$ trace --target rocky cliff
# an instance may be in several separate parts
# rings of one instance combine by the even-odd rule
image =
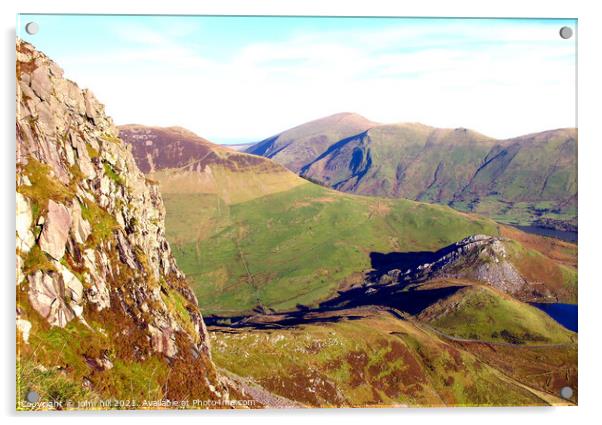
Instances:
[[[382,266],[369,275],[368,286],[375,287],[404,287],[420,285],[425,282],[440,279],[458,279],[487,284],[525,301],[548,301],[563,295],[562,291],[557,289],[550,282],[546,282],[526,276],[516,264],[516,260],[512,254],[515,243],[507,239],[482,235],[472,235],[435,252],[390,254],[390,260],[376,259]]]
[[[174,261],[164,233],[164,207],[157,186],[147,180],[124,143],[118,137],[118,131],[93,94],[64,78],[62,69],[28,43],[17,41],[17,51],[16,252],[18,375],[18,398],[32,390],[40,393],[42,400],[61,402],[60,409],[73,400],[123,399],[133,403],[123,407],[144,407],[142,403],[158,400],[228,400],[227,391],[220,382],[210,356],[207,333],[194,295]]]

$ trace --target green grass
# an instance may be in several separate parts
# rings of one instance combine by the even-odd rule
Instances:
[[[421,313],[419,317],[430,325],[444,333],[459,338],[518,344],[567,344],[576,342],[576,334],[564,328],[540,310],[489,287],[483,286],[468,286],[449,298],[431,306]]]
[[[103,165],[105,173],[109,178],[110,179],[118,185],[120,186],[124,186],[125,185],[125,181],[124,181],[122,176],[117,173],[108,162],[104,161],[103,160]]]
[[[429,205],[403,200],[389,200],[344,194],[308,183],[287,191],[228,206],[215,196],[195,194],[169,194],[165,196],[167,237],[172,244],[178,264],[192,281],[204,313],[236,314],[250,311],[258,306],[280,310],[294,309],[298,304],[312,305],[335,294],[345,281],[371,267],[370,252],[436,250],[469,235],[480,233],[495,235],[499,232],[494,221],[461,215],[446,207]]]
[[[93,247],[98,245],[99,243],[112,237],[114,231],[118,226],[118,224],[114,217],[105,210],[93,202],[87,200],[81,205],[82,217],[90,223],[92,231],[87,243]]]

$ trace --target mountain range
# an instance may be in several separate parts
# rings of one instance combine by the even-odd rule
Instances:
[[[557,241],[551,250],[547,239],[525,234],[480,216],[460,213],[449,207],[406,200],[352,195],[318,185],[301,178],[269,159],[227,149],[186,132],[152,127],[120,127],[120,137],[128,144],[141,168],[149,170],[148,177],[158,182],[165,199],[167,212],[167,235],[179,264],[191,280],[206,314],[230,315],[247,314],[253,311],[282,311],[316,305],[336,296],[338,292],[363,284],[370,270],[378,268],[374,261],[374,255],[398,252],[434,252],[472,235],[485,234],[502,238],[500,244],[505,245],[504,252],[529,254],[531,262],[525,264],[524,255],[507,255],[494,259],[512,266],[496,279],[503,281],[510,273],[515,275],[521,299],[526,301],[575,300],[576,292],[572,245]],[[492,283],[494,273],[479,280]],[[567,255],[557,255],[560,245]],[[399,264],[396,268],[411,267],[409,263]],[[479,264],[489,262],[481,258]]]
[[[563,404],[555,395],[563,385],[576,385],[576,336],[527,302],[577,302],[576,245],[526,233],[478,215],[462,213],[446,206],[408,200],[349,194],[304,180],[272,160],[230,150],[184,133],[155,127],[124,126],[119,133],[143,168],[160,152],[147,149],[159,139],[180,151],[198,150],[197,154],[175,157],[146,174],[160,186],[166,205],[166,234],[179,265],[191,281],[209,327],[215,361],[225,375],[257,385],[280,398],[277,403],[284,406],[323,406]],[[205,161],[216,156],[227,157],[227,161]],[[283,184],[274,188],[275,174]]]
[[[557,129],[504,140],[494,139],[465,128],[441,129],[417,123],[379,124],[353,113],[341,113],[306,123],[266,139],[248,148],[245,152],[270,158],[311,181],[345,192],[373,196],[410,199],[447,205],[459,210],[479,213],[508,224],[531,225],[573,231],[577,229],[576,209],[577,205],[577,129]]]

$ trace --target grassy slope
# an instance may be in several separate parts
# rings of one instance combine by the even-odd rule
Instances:
[[[274,193],[285,191],[306,183],[306,181],[282,168],[277,168],[266,172],[252,167],[248,167],[235,171],[219,165],[214,165],[202,172],[167,169],[147,174],[150,178],[161,182],[161,194],[183,193],[194,194],[198,193],[205,194],[214,194],[227,204],[236,204]]]
[[[412,322],[399,320],[387,313],[364,313],[354,309],[356,319],[276,330],[246,330],[239,332],[211,332],[213,358],[217,365],[242,376],[250,377],[265,388],[277,394],[314,406],[348,405],[353,406],[415,405],[428,406],[457,405],[462,406],[487,405],[522,405],[545,404],[542,399],[495,369],[482,362],[466,351],[460,350],[432,334],[414,326]]]
[[[330,297],[340,288],[358,280],[361,272],[370,268],[370,252],[435,250],[472,234],[480,233],[498,235],[498,227],[493,221],[457,213],[449,208],[407,201],[348,195],[308,183],[286,191],[229,206],[214,194],[165,194],[167,235],[172,244],[179,265],[193,283],[204,313],[234,314],[247,312],[260,305],[278,310],[294,309],[298,304],[311,305]]]
[[[576,334],[564,328],[539,309],[519,301],[490,287],[477,285],[465,287],[451,296],[429,307],[420,314],[419,318],[438,330],[453,337],[486,341],[518,344],[566,344],[576,342]]]

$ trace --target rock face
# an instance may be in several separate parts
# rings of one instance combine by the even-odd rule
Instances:
[[[160,398],[225,400],[227,392],[218,377],[209,354],[208,339],[195,296],[175,263],[164,234],[164,206],[157,187],[146,180],[126,146],[118,137],[118,131],[92,93],[63,78],[63,70],[28,43],[17,41],[17,195],[17,315],[22,363],[49,367],[66,364],[65,375],[101,396],[113,395],[110,390],[119,379],[117,368],[93,368],[86,359],[106,358],[107,365],[117,363],[126,368],[141,368],[152,359],[157,359],[156,370],[146,385],[160,388]],[[54,328],[65,337],[65,348],[54,352],[47,335]],[[31,352],[32,340],[41,348]],[[68,358],[62,355],[66,352],[77,354]]]

